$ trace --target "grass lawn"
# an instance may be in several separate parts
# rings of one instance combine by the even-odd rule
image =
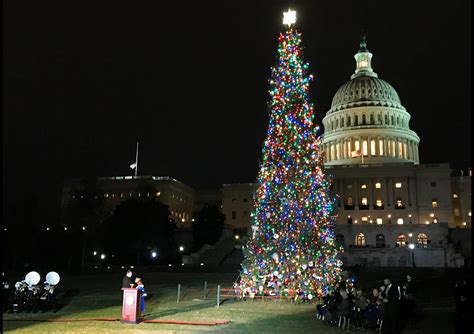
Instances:
[[[190,321],[207,321],[230,320],[230,324],[217,326],[198,326],[143,323],[136,325],[121,324],[120,322],[63,322],[59,323],[16,321],[7,321],[24,319],[93,318],[101,317],[119,318],[121,314],[121,286],[122,272],[72,276],[63,276],[60,285],[59,297],[66,304],[58,312],[11,314],[3,314],[4,332],[11,333],[173,333],[217,332],[238,333],[342,333],[341,329],[327,325],[316,319],[314,304],[293,304],[283,301],[238,301],[228,300],[216,308],[215,289],[217,283],[229,288],[236,278],[236,274],[216,273],[179,273],[175,272],[151,273],[143,273],[142,278],[150,298],[146,302],[145,318],[150,319],[168,319]],[[423,316],[411,328],[407,328],[403,333],[454,333],[453,324],[454,308],[452,296],[453,281],[463,273],[455,271],[441,271],[415,268],[415,271],[408,268],[395,271],[386,271],[365,272],[356,275],[357,283],[368,293],[374,287],[382,285],[381,280],[387,276],[395,280],[400,279],[407,273],[411,273],[419,286],[420,306]],[[207,299],[203,300],[203,289],[204,281],[208,282],[211,292]],[[182,300],[177,304],[177,283],[182,284]]]

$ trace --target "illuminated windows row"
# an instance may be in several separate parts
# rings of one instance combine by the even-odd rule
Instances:
[[[411,141],[396,139],[371,139],[362,141],[356,140],[352,141],[348,140],[344,140],[327,143],[324,148],[326,161],[354,158],[360,157],[361,155],[366,157],[371,156],[382,156],[405,159],[417,160],[417,144]]]
[[[376,189],[381,189],[382,187],[382,183],[380,182],[376,182],[374,186],[375,186]],[[402,183],[400,182],[396,182],[394,185],[395,188],[402,188]],[[364,183],[365,184],[361,184],[360,187],[362,189],[367,189],[368,187],[368,185]],[[347,189],[352,189],[353,187],[353,185],[351,184],[347,184]]]
[[[408,234],[410,240],[408,240],[404,233],[399,234],[395,240],[395,247],[402,247],[406,246],[408,242],[412,243],[413,234],[411,233]],[[421,248],[427,248],[429,243],[427,234],[423,233],[419,233],[416,238],[416,244]],[[375,236],[375,247],[386,247],[386,239],[384,234],[380,233]],[[362,233],[358,233],[355,237],[355,246],[359,247],[366,246],[366,236]],[[344,235],[340,233],[336,235],[336,242],[341,245],[345,245],[345,239]]]

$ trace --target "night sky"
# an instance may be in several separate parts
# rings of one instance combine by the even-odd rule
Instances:
[[[290,5],[297,13],[297,29],[303,33],[304,54],[315,77],[310,94],[316,110],[316,122],[320,124],[337,89],[349,79],[355,68],[354,54],[357,50],[362,29],[366,31],[368,48],[374,54],[372,64],[374,71],[396,89],[411,118],[410,126],[420,137],[420,158],[422,163],[449,162],[456,170],[469,168],[471,161],[471,2],[465,0],[443,1],[230,1],[208,2],[201,1],[139,2],[28,1],[12,0],[3,4],[3,179],[4,209],[27,193],[39,197],[39,220],[58,218],[62,180],[71,177],[133,175],[129,165],[134,162],[136,140],[140,141],[139,175],[170,175],[196,188],[218,187],[223,183],[254,181],[267,125],[268,80],[271,66],[276,64],[277,34],[283,30],[282,13]]]

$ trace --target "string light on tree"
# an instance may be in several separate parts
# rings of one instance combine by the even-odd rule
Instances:
[[[268,131],[262,150],[262,159],[258,176],[258,185],[254,200],[254,211],[251,215],[252,223],[252,234],[243,248],[244,260],[242,264],[240,286],[249,296],[268,293],[302,297],[308,300],[320,295],[330,286],[340,280],[342,262],[335,258],[342,248],[336,245],[334,231],[335,217],[334,199],[329,193],[331,178],[324,172],[321,139],[318,134],[319,128],[313,123],[314,113],[313,105],[309,101],[309,84],[313,77],[307,73],[309,64],[303,62],[301,34],[292,27],[296,20],[296,12],[289,10],[284,15],[283,23],[288,27],[286,33],[281,33],[278,39],[278,65],[273,68],[270,80],[270,110]]]

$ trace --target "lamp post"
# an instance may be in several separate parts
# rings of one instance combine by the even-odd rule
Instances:
[[[408,235],[410,238],[410,242],[409,246],[411,257],[411,259],[412,267],[416,267],[415,262],[414,256],[414,252],[415,246],[413,242],[413,233],[409,233]]]

